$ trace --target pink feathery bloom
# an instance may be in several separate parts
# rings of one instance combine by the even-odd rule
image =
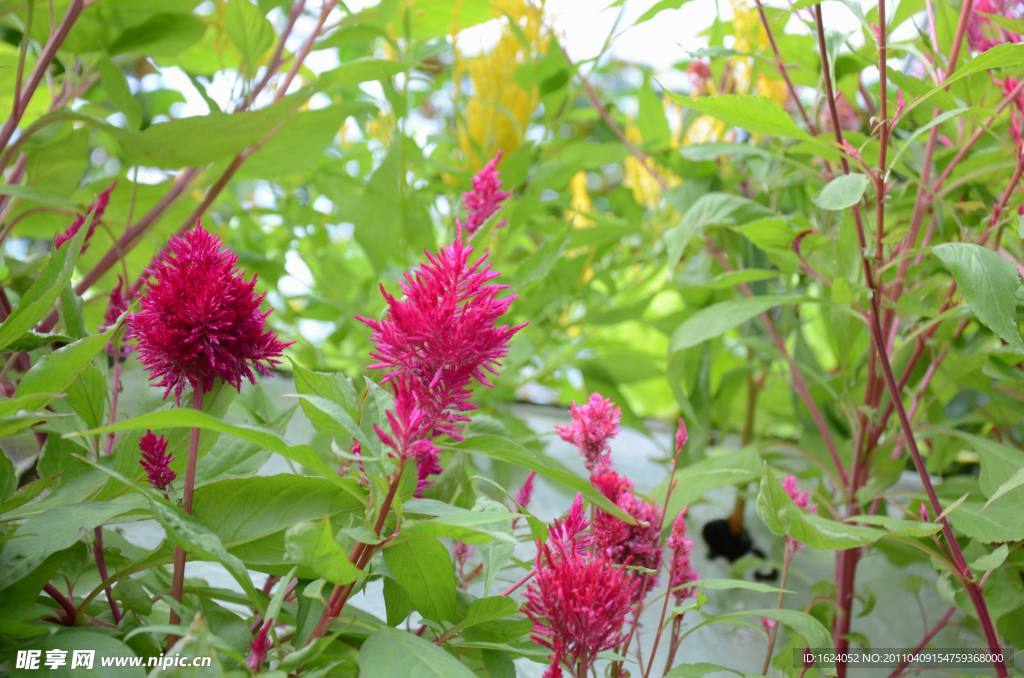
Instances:
[[[919,506],[919,517],[922,522],[930,522],[929,513],[926,505],[923,501]]]
[[[154,384],[165,389],[164,397],[173,392],[177,400],[188,385],[200,395],[210,390],[219,378],[240,390],[242,380],[255,381],[253,369],[265,375],[291,342],[282,342],[265,325],[270,311],[259,310],[264,297],[255,292],[256,277],[247,281],[236,267],[237,257],[215,236],[204,230],[199,223],[185,235],[175,237],[149,269],[148,287],[141,301],[141,310],[130,317],[130,327],[136,339],[140,358]]]
[[[694,60],[689,62],[687,67],[687,71],[694,93],[700,93],[704,88],[706,83],[711,77],[711,71],[708,63],[700,60]]]
[[[119,275],[117,285],[111,290],[108,300],[108,305],[104,314],[104,318],[99,330],[103,332],[115,325],[118,319],[127,311],[129,303],[129,296],[124,291],[124,282],[123,277]],[[122,361],[126,359],[132,349],[129,341],[131,333],[130,329],[125,331],[121,339],[117,358]],[[106,350],[111,359],[115,358],[113,351],[113,342],[107,344]]]
[[[585,675],[592,666],[599,653],[617,647],[622,641],[626,618],[632,606],[635,583],[625,570],[616,566],[604,557],[555,557],[545,544],[539,548],[533,579],[526,590],[523,612],[533,623],[531,638],[538,644],[552,651],[552,666],[566,665],[577,675]]]
[[[675,447],[674,448],[675,453],[678,454],[686,445],[688,441],[688,430],[684,420],[681,416],[678,420],[677,428],[675,433],[674,442]]]
[[[565,518],[557,519],[550,524],[549,529],[548,545],[562,558],[578,557],[585,553],[592,543],[591,535],[585,531],[591,526],[583,510],[583,495],[578,492]]]
[[[636,520],[636,524],[631,525],[600,509],[595,510],[593,520],[593,536],[596,551],[616,564],[643,568],[651,572],[636,570],[631,575],[639,582],[633,594],[640,600],[656,584],[662,560],[662,548],[660,538],[662,515],[660,508],[636,496],[633,492],[633,483],[627,478],[620,475],[608,465],[601,465],[591,477],[592,484],[621,509]]]
[[[771,633],[773,629],[777,626],[777,622],[774,620],[764,616],[761,616],[760,621],[762,626],[767,633]]]
[[[109,203],[110,195],[117,185],[115,180],[110,186],[99,194],[96,199],[87,209],[84,213],[78,214],[66,230],[56,235],[54,239],[54,249],[58,249],[65,243],[73,239],[85,222],[86,218],[91,217],[87,233],[82,244],[81,253],[85,253],[98,225],[102,218]]]
[[[795,475],[788,474],[784,480],[783,485],[783,489],[799,509],[809,513],[814,513],[817,509],[809,501],[809,492],[800,490]],[[802,548],[802,544],[796,540],[786,537],[786,540],[792,544],[795,549]]]
[[[408,388],[407,379],[403,378],[394,382],[395,398],[393,408],[385,413],[391,433],[386,432],[378,425],[374,425],[375,432],[382,443],[393,449],[400,459],[412,459],[416,463],[418,476],[416,492],[417,497],[430,485],[429,476],[442,472],[439,460],[440,449],[430,440],[430,425],[425,417],[425,413],[419,406],[412,390]]]
[[[263,624],[251,643],[251,647],[246,659],[246,665],[251,671],[256,672],[266,659],[270,646],[269,631],[273,622],[269,620]]]
[[[385,370],[384,383],[402,379],[422,413],[422,437],[445,435],[460,441],[459,426],[470,419],[465,413],[476,408],[471,402],[473,381],[491,387],[490,375],[497,375],[501,359],[507,355],[510,340],[526,323],[513,326],[498,324],[498,319],[507,311],[515,295],[500,296],[508,287],[492,282],[498,275],[486,261],[486,255],[471,263],[472,248],[464,243],[461,232],[454,242],[436,254],[426,253],[428,262],[404,276],[401,286],[403,297],[399,300],[380,287],[388,307],[385,317],[380,321],[356,316],[373,330],[371,339],[376,344],[370,356],[376,361],[369,368]]]
[[[502,190],[500,174],[496,168],[502,157],[500,150],[472,179],[472,190],[463,194],[463,202],[467,212],[467,221],[459,224],[470,234],[476,232],[500,207],[503,202],[509,197],[510,193]],[[500,228],[506,225],[507,221],[503,221],[495,227]]]
[[[536,471],[530,471],[526,477],[521,487],[515,497],[515,501],[517,505],[526,508],[531,502],[534,486],[534,480],[536,475]]]
[[[905,101],[901,89],[897,89],[897,104],[895,113],[895,117],[899,117],[904,109],[905,105]]]
[[[967,22],[966,32],[968,43],[973,51],[980,52],[986,51],[999,44],[1020,42],[1022,36],[1018,33],[1004,29],[991,21],[988,15],[999,15],[1011,19],[1017,19],[1024,18],[1024,3],[1019,0],[976,0]]]
[[[610,452],[609,440],[618,434],[622,410],[611,401],[594,392],[583,406],[572,402],[570,408],[571,423],[567,425],[555,425],[555,431],[561,439],[576,446],[584,458],[587,469],[593,471],[602,461],[606,460]]]
[[[667,542],[672,554],[669,571],[669,587],[679,604],[683,599],[696,595],[696,588],[688,585],[699,579],[699,574],[692,565],[691,556],[693,541],[688,537],[685,519],[687,508],[683,508],[678,515],[673,523],[671,533]]]
[[[162,491],[176,478],[175,472],[170,469],[169,465],[173,460],[173,456],[165,451],[169,442],[165,437],[154,434],[151,430],[147,430],[146,434],[139,439],[140,455],[140,464],[143,468],[152,487]]]

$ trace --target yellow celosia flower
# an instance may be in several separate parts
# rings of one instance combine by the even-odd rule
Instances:
[[[630,188],[637,203],[650,208],[656,208],[662,199],[662,187],[638,158],[631,154],[623,160],[624,174],[624,185]],[[655,163],[648,157],[646,160],[658,175],[662,177],[670,188],[680,184],[681,180],[667,169]],[[626,126],[626,137],[632,144],[639,146],[642,142],[642,137],[638,128],[631,124]]]
[[[521,144],[528,123],[539,101],[539,97],[536,87],[525,89],[515,80],[517,70],[546,49],[548,36],[544,29],[542,6],[523,0],[495,0],[495,9],[509,21],[516,22],[519,34],[510,24],[506,26],[497,44],[489,53],[464,60],[459,69],[468,72],[471,89],[471,95],[464,112],[462,128],[459,135],[460,146],[469,168],[478,168],[500,151],[508,154]]]
[[[750,0],[730,0],[733,10],[734,48],[739,52],[752,52],[759,48],[768,46],[767,35],[761,23],[760,17]],[[750,57],[740,56],[732,60],[735,88],[738,93],[746,93],[750,90],[753,62]]]
[[[779,103],[784,105],[788,99],[788,89],[785,83],[782,79],[768,78],[762,73],[757,76],[755,85],[757,93]]]
[[[726,130],[726,126],[724,122],[706,115],[702,115],[695,119],[687,129],[683,141],[683,145],[691,145],[716,142],[721,140]]]
[[[571,210],[566,213],[574,228],[585,228],[593,225],[593,220],[588,216],[592,209],[592,202],[587,189],[586,178],[586,172],[581,170],[574,175],[570,182],[571,204]]]

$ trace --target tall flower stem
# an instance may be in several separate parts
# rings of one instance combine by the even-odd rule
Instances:
[[[950,607],[934,626],[927,631],[914,649],[911,654],[919,652],[925,648],[928,644],[948,623],[958,609],[955,605]],[[889,678],[896,678],[902,674],[904,669],[909,665],[909,661],[903,660],[889,676]]]
[[[904,407],[900,390],[887,351],[880,320],[880,294],[865,248],[864,230],[858,206],[851,207],[861,249],[861,259],[867,285],[871,291],[868,321],[874,351],[901,426],[905,440],[934,514],[939,516],[943,534],[955,567],[963,582],[966,591],[975,609],[989,648],[995,655],[1001,651],[993,623],[983,596],[969,568],[947,517],[943,516],[943,510],[926,468],[915,438],[910,420]],[[821,5],[814,8],[822,68],[829,109],[838,145],[843,146],[842,130],[839,125],[825,42]],[[1007,675],[1005,662],[995,660],[994,665],[997,675],[1001,678]],[[849,173],[849,168],[844,159],[844,172]],[[966,0],[965,5],[970,9],[971,0]],[[840,676],[845,675],[845,671],[840,670]]]
[[[340,585],[335,586],[328,600],[323,613],[308,642],[312,642],[316,639],[323,636],[332,620],[339,615],[348,599],[354,589],[354,584]],[[392,476],[387,493],[381,505],[380,511],[374,526],[374,532],[377,537],[381,534],[395,497],[400,483],[404,466],[404,457],[400,457],[399,464]],[[354,547],[349,557],[350,561],[359,569],[365,568],[376,551],[375,546],[358,542]]]
[[[670,671],[679,647],[681,643],[680,635],[681,625],[683,618],[683,614],[674,616],[672,625],[671,638],[668,655],[663,673],[667,675]]]
[[[190,434],[186,473],[183,494],[183,509],[186,514],[191,515],[195,482],[198,452],[200,437],[200,429],[192,427]],[[183,596],[185,568],[187,555],[183,548],[176,546],[174,554],[174,564],[171,594],[174,599],[180,603]],[[193,409],[202,410],[204,392],[200,389],[195,389],[193,393]],[[177,612],[172,609],[169,619],[170,625],[177,625],[181,621]],[[171,635],[168,640],[168,645],[173,645],[177,641],[177,636]]]
[[[61,622],[69,626],[74,625],[76,620],[78,611],[72,601],[62,593],[51,583],[47,583],[43,589],[62,609],[62,613],[60,617]]]
[[[108,571],[105,560],[105,551],[102,525],[98,525],[94,531],[93,554],[101,581],[106,581],[108,577]],[[117,348],[115,346],[112,382],[110,424],[116,421],[121,381],[122,366],[119,358]],[[112,588],[109,584],[104,587],[105,593],[115,624],[119,624],[122,617],[121,612],[113,596]],[[109,456],[112,451],[116,435],[112,432],[107,437],[104,448],[103,456]]]
[[[777,595],[775,609],[781,609],[782,608],[788,574],[793,558],[796,552],[793,543],[790,539],[786,539],[785,545],[783,562],[780,575],[779,590]],[[761,673],[767,674],[771,661],[777,639],[778,631],[778,623],[770,629],[768,635],[768,639],[765,656],[763,661]]]

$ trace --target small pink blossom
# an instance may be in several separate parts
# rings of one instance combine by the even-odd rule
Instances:
[[[930,522],[929,513],[926,504],[923,502],[919,504],[919,519],[923,522]]]
[[[590,527],[590,522],[586,519],[583,509],[583,496],[578,492],[565,518],[554,520],[549,527],[548,545],[554,550],[559,557],[566,558],[582,555],[590,546],[592,542],[592,536],[585,531]]]
[[[677,428],[675,433],[674,442],[675,447],[674,448],[675,453],[678,454],[686,446],[688,439],[688,430],[684,420],[681,416],[678,420]]]
[[[762,626],[767,633],[771,633],[775,629],[777,625],[776,621],[768,617],[762,616],[760,620]]]
[[[166,452],[168,442],[166,438],[155,434],[150,429],[139,439],[140,455],[140,464],[143,468],[152,487],[163,492],[176,477],[176,473],[168,467],[173,460],[173,456]]]
[[[901,114],[905,106],[905,102],[902,91],[901,89],[897,89],[897,104],[895,113],[895,117],[898,118]]]
[[[627,616],[631,610],[635,584],[626,572],[603,557],[555,557],[545,544],[539,547],[534,576],[527,589],[523,612],[533,623],[532,640],[552,652],[552,666],[549,675],[558,675],[560,663],[570,667],[578,675],[585,675],[593,665],[599,653],[617,647],[622,641]]]
[[[976,0],[967,22],[966,32],[968,43],[973,51],[980,52],[986,51],[997,45],[1005,43],[1019,43],[1023,37],[1018,33],[1004,29],[991,21],[988,15],[999,15],[1012,19],[1019,19],[1024,17],[1024,3],[1019,0]]]
[[[269,636],[269,631],[273,623],[271,619],[263,624],[251,643],[251,647],[246,659],[246,664],[249,669],[254,672],[258,672],[258,670],[266,659],[271,644]]]
[[[81,248],[81,253],[85,253],[99,223],[102,219],[109,202],[111,194],[118,182],[114,181],[108,188],[101,192],[84,213],[78,214],[66,230],[56,235],[54,239],[54,249],[58,249],[65,243],[74,238],[87,219],[91,215],[89,226]]]
[[[597,393],[592,393],[587,403],[579,406],[574,401],[570,407],[571,424],[567,425],[556,425],[555,430],[561,439],[576,446],[584,458],[587,469],[592,471],[600,462],[606,460],[610,452],[609,440],[618,434],[621,415],[621,410],[614,403]]]
[[[108,300],[108,305],[104,315],[103,321],[99,329],[102,332],[115,325],[118,319],[127,311],[129,303],[129,295],[123,291],[124,285],[123,277],[119,275],[117,283],[110,293]],[[122,361],[126,359],[132,350],[132,346],[129,340],[131,336],[130,326],[124,333],[121,339],[117,358]],[[107,345],[107,353],[113,360],[113,342]]]
[[[667,543],[672,552],[669,573],[669,587],[676,599],[677,604],[686,598],[696,596],[696,588],[688,585],[699,579],[699,574],[692,565],[691,556],[693,542],[687,535],[687,528],[685,520],[688,508],[684,508],[678,515],[673,523],[672,529]]]
[[[802,510],[808,513],[812,513],[816,512],[816,507],[809,503],[809,492],[800,490],[795,475],[788,474],[784,480],[783,485],[783,489],[797,507]],[[786,537],[787,541],[792,544],[794,549],[802,548],[802,544],[796,540]]]
[[[525,508],[530,504],[532,498],[536,473],[535,471],[530,471],[526,477],[520,489],[515,497],[515,501],[518,506]]]
[[[500,174],[496,168],[502,157],[502,153],[498,152],[472,179],[472,190],[463,194],[463,202],[468,212],[466,222],[459,224],[470,234],[476,232],[500,207],[503,202],[509,197],[510,193],[502,190]],[[506,225],[508,221],[503,221],[495,227],[500,228]]]
[[[711,77],[711,71],[707,62],[699,60],[693,60],[688,63],[687,70],[694,93],[700,93],[704,88],[706,83]]]

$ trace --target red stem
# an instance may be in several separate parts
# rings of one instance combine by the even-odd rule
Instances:
[[[811,120],[799,99],[774,37],[761,0],[755,0],[760,19],[775,59],[776,65],[787,87],[788,91],[808,129],[814,136],[819,132]]]
[[[923,650],[934,637],[945,627],[957,610],[958,608],[954,605],[949,608],[946,612],[934,626],[926,632],[911,654],[914,654]],[[909,665],[909,661],[903,660],[890,675],[889,678],[896,678],[901,675],[904,669]]]
[[[78,611],[72,601],[57,589],[53,584],[48,582],[44,587],[44,591],[51,596],[52,599],[60,605],[63,610],[61,617],[61,621],[66,625],[70,626],[74,625],[77,618]]]

